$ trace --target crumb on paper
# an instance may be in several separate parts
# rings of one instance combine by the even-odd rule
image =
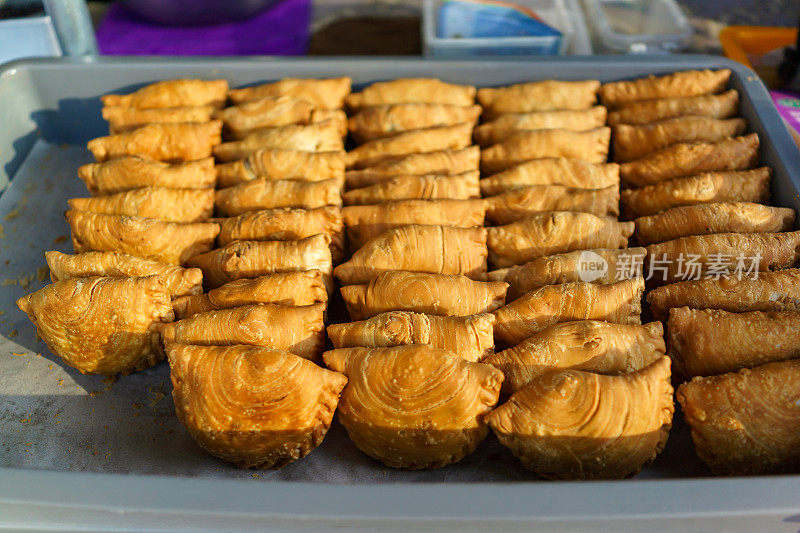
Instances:
[[[137,403],[133,403],[132,405],[134,409],[139,409],[143,407],[143,404]]]
[[[18,357],[22,357],[28,355],[25,353],[11,352],[11,354]]]
[[[53,244],[57,244],[59,243],[66,242],[68,239],[68,235],[59,235],[53,240]]]
[[[17,279],[5,278],[2,283],[2,286],[15,285],[17,285],[18,281]]]
[[[256,478],[257,479],[262,477],[257,473],[254,473],[252,474],[251,475],[252,478]]]
[[[44,266],[37,269],[36,276],[37,280],[41,282],[46,280],[49,274],[49,268],[48,266]]]
[[[103,393],[101,392],[103,391],[93,391],[89,392],[89,394],[90,397],[95,397]]]
[[[49,364],[48,368],[51,369],[53,369],[53,364],[51,364],[53,363]]]
[[[20,216],[19,210],[17,209],[13,209],[6,214],[3,219],[6,221],[9,221],[14,219]]]
[[[13,330],[8,334],[8,338],[10,339],[15,337],[18,335],[18,331],[17,330]]]
[[[64,379],[62,378],[58,380],[58,383],[57,381],[58,386],[62,386],[64,381]]]

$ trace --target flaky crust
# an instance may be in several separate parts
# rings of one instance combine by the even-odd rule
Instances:
[[[619,184],[619,166],[615,163],[595,164],[575,159],[563,158],[543,158],[525,162],[504,171],[482,179],[480,183],[481,191],[484,196],[490,196],[500,194],[512,189],[535,185],[561,185],[567,187],[594,189],[600,189]]]
[[[98,163],[82,165],[78,170],[78,175],[92,195],[111,194],[148,186],[165,187],[179,189],[199,189],[214,188],[216,181],[216,175],[213,158],[208,158],[176,164],[171,164],[133,156],[125,156]]]
[[[715,95],[706,95],[686,97],[667,98],[630,103],[608,113],[608,125],[627,124],[645,124],[659,120],[681,116],[703,116],[720,119],[730,118],[737,115],[739,104],[739,94],[734,88],[725,92]]]
[[[345,205],[362,205],[375,204],[391,200],[398,200],[417,199],[424,200],[447,199],[466,199],[481,198],[479,183],[479,172],[475,170],[459,174],[445,175],[399,176],[391,177],[384,181],[346,192],[341,196]]]
[[[448,104],[404,103],[373,106],[364,108],[349,119],[349,129],[355,141],[361,143],[392,136],[404,131],[418,129],[467,123],[475,124],[481,113],[481,107],[476,105],[464,106]]]
[[[228,96],[233,103],[238,104],[257,99],[284,96],[289,96],[310,102],[316,107],[324,109],[337,109],[343,107],[344,99],[350,92],[352,80],[348,77],[326,79],[309,79],[287,78],[274,82],[250,87],[229,90]]]
[[[249,212],[286,207],[294,208],[311,209],[327,206],[341,206],[340,182],[334,179],[313,182],[296,180],[272,180],[264,178],[259,178],[234,186],[216,191],[215,204],[218,214],[224,216],[234,216]]]
[[[472,86],[458,85],[431,78],[402,78],[389,81],[375,82],[358,93],[352,93],[345,100],[346,106],[353,111],[365,107],[389,104],[412,103],[447,104],[462,106],[472,106],[475,102],[476,88]]]
[[[160,108],[139,108],[120,106],[102,107],[102,116],[109,124],[109,130],[111,134],[124,132],[136,129],[147,124],[158,123],[208,122],[212,119],[217,108],[211,105],[203,105],[199,106],[168,107]]]
[[[255,130],[239,140],[219,144],[213,148],[214,157],[223,162],[229,162],[247,158],[260,150],[273,149],[290,150],[314,152],[343,151],[344,147],[338,126],[334,120],[328,120],[323,122],[304,125],[294,124]]]
[[[345,172],[344,151],[312,152],[293,150],[269,149],[264,149],[256,151],[244,159],[228,163],[217,165],[218,183],[220,187],[229,187],[259,178],[274,179],[294,179],[308,181],[320,181],[328,179],[336,179],[343,184]]]
[[[307,124],[311,122],[311,114],[315,106],[307,101],[287,96],[279,96],[254,100],[238,105],[228,107],[219,111],[216,118],[221,119],[227,136],[233,139],[241,139],[256,129],[284,126],[292,124]]]
[[[477,96],[478,102],[484,107],[484,118],[489,119],[504,113],[523,113],[561,109],[575,110],[588,108],[596,103],[596,94],[601,84],[598,80],[568,81],[543,80],[543,81],[524,83],[497,88],[482,88],[478,90]]]
[[[606,106],[613,107],[640,101],[665,98],[686,97],[717,93],[723,91],[727,86],[731,72],[728,68],[717,70],[695,70],[676,72],[662,76],[651,76],[630,81],[622,81],[606,83],[600,87],[599,94],[601,102]]]
[[[375,164],[360,170],[350,170],[345,173],[345,180],[347,189],[355,189],[383,181],[393,176],[412,175],[443,175],[456,174],[479,169],[480,149],[476,146],[470,146],[460,150],[443,150],[430,152],[409,154],[387,158]]]
[[[168,162],[184,162],[206,158],[212,155],[212,148],[221,142],[221,122],[217,120],[200,123],[181,123],[149,124],[128,132],[93,139],[87,143],[87,148],[91,151],[97,162],[103,162],[111,159],[130,155]]]
[[[199,106],[210,105],[216,107],[223,107],[227,99],[228,83],[225,79],[213,80],[183,79],[161,81],[147,85],[128,95],[121,95],[109,94],[100,97],[102,104],[107,107],[117,106],[139,108],[160,108],[182,106]]]
[[[473,135],[475,142],[482,146],[488,146],[498,143],[517,131],[524,130],[551,129],[563,129],[573,131],[586,131],[606,125],[606,108],[601,106],[595,106],[590,108],[581,110],[574,110],[564,109],[526,113],[506,113],[475,128]]]
[[[200,222],[208,220],[213,213],[214,203],[214,190],[210,188],[204,189],[180,189],[148,186],[127,191],[89,198],[73,198],[67,200],[71,209],[99,213],[135,216],[158,219],[169,222]]]
[[[513,222],[528,218],[536,214],[557,211],[583,212],[602,217],[616,217],[619,213],[619,185],[615,184],[602,189],[591,189],[575,188],[558,185],[532,185],[513,189],[507,192],[486,198],[486,218],[494,224],[509,224]]]

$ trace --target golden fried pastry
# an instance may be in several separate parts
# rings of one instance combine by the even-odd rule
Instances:
[[[335,179],[312,182],[296,180],[272,180],[264,178],[258,178],[251,181],[216,191],[215,203],[218,215],[227,216],[233,216],[248,212],[285,207],[311,209],[327,206],[341,206],[340,182]]]
[[[307,455],[321,443],[331,423],[341,390],[348,380],[341,374],[327,370],[285,351],[248,346],[210,347],[175,344],[168,348],[173,399],[177,417],[200,446],[213,455],[243,468],[280,468]]]
[[[332,288],[332,260],[329,246],[331,241],[330,236],[325,234],[318,234],[304,239],[289,241],[235,241],[225,246],[192,258],[190,265],[200,268],[204,275],[204,282],[207,288],[215,288],[237,279],[258,277],[279,272],[318,270],[322,273],[324,281],[330,292]]]
[[[416,175],[442,175],[457,174],[479,169],[480,149],[476,146],[470,146],[460,150],[445,150],[423,153],[418,153],[389,157],[373,165],[361,170],[350,170],[345,173],[346,188],[351,189],[364,187],[388,179],[393,176]]]
[[[664,449],[674,414],[673,389],[670,383],[670,359],[662,356],[652,364],[635,372],[618,376],[606,376],[578,370],[567,370],[549,373],[535,380],[513,395],[507,402],[484,417],[503,445],[509,448],[525,467],[548,479],[615,479],[635,476]]]
[[[228,163],[217,165],[218,183],[220,187],[229,187],[259,178],[274,179],[292,179],[308,181],[322,181],[328,179],[336,179],[343,184],[345,172],[344,151],[310,152],[294,150],[270,149],[264,149],[256,151],[244,159]]]
[[[559,185],[533,185],[513,189],[507,192],[486,198],[486,218],[494,224],[508,224],[541,213],[556,211],[566,211],[590,213],[600,217],[611,216],[616,217],[619,213],[619,185],[615,184],[602,189],[591,189],[575,188]]]
[[[238,89],[232,89],[227,93],[233,103],[238,104],[258,99],[288,96],[309,102],[317,108],[328,109],[337,109],[343,107],[345,97],[350,93],[352,80],[348,77],[326,79],[308,79],[286,78],[275,82]]]
[[[462,228],[434,225],[410,225],[391,229],[370,240],[353,254],[350,260],[334,268],[334,275],[344,285],[368,283],[373,278],[384,272],[398,270],[447,274],[459,274],[480,280],[485,278],[487,264],[486,229],[481,227]]]
[[[788,231],[792,228],[795,218],[794,209],[772,207],[754,203],[742,202],[727,202],[725,203],[713,203],[671,208],[658,214],[635,219],[635,235],[638,243],[644,245],[666,241],[692,235],[702,235],[718,233],[770,233]]]
[[[524,113],[564,109],[571,110],[587,109],[594,105],[597,99],[596,94],[601,84],[598,80],[568,81],[543,80],[543,81],[524,83],[497,88],[480,88],[477,93],[477,100],[484,109],[484,119],[491,119],[505,113]]]
[[[341,109],[334,109],[330,110],[324,109],[314,109],[311,113],[310,123],[319,123],[331,120],[335,125],[340,135],[343,139],[348,135],[348,118],[346,112]]]
[[[591,189],[601,189],[619,184],[619,166],[615,163],[595,164],[575,159],[561,158],[543,158],[525,162],[501,172],[485,178],[479,182],[483,196],[490,196],[504,193],[510,190],[535,185],[560,185],[568,187]]]
[[[695,70],[676,72],[662,76],[651,76],[630,81],[622,81],[606,83],[601,86],[599,90],[600,99],[603,104],[610,107],[615,107],[640,101],[666,98],[687,97],[718,93],[723,91],[726,87],[731,73],[729,69],[713,70]]]
[[[501,282],[483,282],[473,280],[465,276],[397,271],[385,272],[374,278],[367,284],[341,287],[341,293],[352,321],[362,320],[392,310],[410,311],[440,316],[465,316],[494,311],[503,305],[508,284]]]
[[[761,311],[779,311],[783,310],[800,311],[800,270],[793,268],[774,272],[759,272],[757,279],[750,276],[729,276],[718,279],[708,279],[685,281],[656,288],[647,294],[647,300],[656,319],[666,321],[670,308],[687,307],[698,309],[719,309],[732,312]]]
[[[326,305],[321,303],[304,306],[286,306],[278,304],[267,303],[203,312],[175,322],[162,325],[160,331],[164,345],[168,346],[174,343],[196,345],[230,345],[243,344],[283,350],[313,361],[318,361],[321,353],[324,349],[324,330],[323,315]]]
[[[426,344],[449,351],[466,360],[476,362],[493,353],[494,344],[493,329],[494,316],[488,313],[459,317],[447,317],[423,314],[406,311],[389,311],[363,321],[331,325],[326,329],[334,348],[361,347],[374,348],[418,344]]]
[[[88,198],[76,198],[68,199],[68,203],[71,209],[99,213],[136,216],[163,220],[169,222],[199,222],[207,220],[212,216],[214,207],[214,190],[210,188],[202,189],[182,189],[148,186],[126,191]]]
[[[346,154],[346,165],[348,169],[353,168],[359,169],[372,166],[391,157],[417,153],[434,152],[446,150],[457,150],[465,148],[471,144],[472,123],[463,123],[458,125],[436,127],[404,131],[394,136],[370,141],[355,148]]]
[[[542,158],[556,158],[561,157],[579,159],[592,163],[605,163],[607,159],[611,129],[606,127],[580,132],[576,132],[562,129],[528,130],[516,132],[499,143],[481,151],[481,169],[483,173],[492,174],[500,172],[530,160]]]
[[[201,106],[210,105],[216,107],[223,107],[227,99],[228,83],[225,79],[213,80],[183,79],[161,81],[147,85],[128,95],[120,95],[110,94],[99,97],[104,107],[163,108],[183,106]]]
[[[113,251],[171,264],[184,265],[190,258],[211,250],[219,230],[219,224],[209,222],[195,223],[176,223],[134,216],[101,214],[72,210],[67,210],[65,217],[71,228],[73,247],[76,253],[91,251]]]
[[[758,163],[759,139],[756,133],[709,143],[677,143],[636,160],[620,164],[620,176],[623,182],[631,187],[642,187],[664,181],[714,171],[722,171],[743,170],[752,168]]]
[[[87,148],[91,151],[97,162],[103,162],[111,159],[130,155],[168,162],[182,162],[202,159],[211,156],[213,147],[221,142],[221,122],[217,120],[200,123],[180,123],[148,124],[132,131],[97,138],[87,142]]]
[[[124,156],[101,163],[86,164],[78,168],[78,175],[92,195],[101,195],[122,192],[148,186],[181,189],[199,189],[214,188],[216,181],[216,174],[212,157],[176,164],[171,164],[133,156]]]
[[[102,118],[109,123],[109,130],[111,134],[120,133],[136,129],[147,124],[156,123],[181,123],[206,122],[212,119],[217,109],[214,105],[199,106],[154,108],[138,108],[122,106],[112,107],[102,107]]]
[[[738,372],[703,378],[698,377],[678,388],[676,396],[690,429],[696,452],[715,474],[728,475],[786,473],[799,470],[800,464],[800,361],[795,360],[768,364],[752,369],[744,369]]]
[[[492,366],[467,361],[446,350],[424,345],[411,345],[388,348],[344,348],[325,352],[323,357],[327,367],[347,375],[349,381],[342,394],[338,409],[339,420],[347,429],[349,437],[361,451],[391,467],[413,469],[433,469],[457,462],[472,452],[489,433],[483,418],[497,402],[503,374]]]
[[[800,231],[781,233],[754,233],[748,234],[726,233],[685,237],[647,246],[650,278],[655,282],[666,283],[732,274],[752,277],[754,272],[782,269],[795,265],[800,259]]]
[[[620,222],[607,217],[600,217],[586,213],[557,211],[537,214],[507,225],[487,228],[490,263],[498,267],[524,263],[540,257],[577,250],[596,248],[626,248],[627,240],[634,231],[634,224],[630,222]]]
[[[500,142],[519,130],[560,129],[575,131],[585,131],[606,126],[606,107],[596,106],[587,109],[577,110],[564,109],[526,113],[509,113],[503,114],[494,119],[475,128],[473,135],[477,144],[486,147]]]
[[[653,322],[643,325],[624,325],[592,320],[583,320],[556,324],[537,332],[516,346],[489,356],[483,362],[494,366],[502,371],[505,377],[502,388],[503,393],[509,395],[516,392],[532,381],[550,372],[566,370],[579,370],[607,375],[622,374],[639,370],[651,364],[665,354],[664,331],[660,322]]]
[[[170,303],[170,297],[163,279],[158,276],[129,278],[95,277],[72,278],[56,282],[17,300],[17,305],[36,326],[38,336],[67,364],[86,374],[102,374],[109,375],[124,374],[154,366],[161,358],[157,353],[158,328],[161,324],[172,321],[174,317]]]
[[[739,94],[734,88],[723,93],[713,95],[667,98],[635,102],[621,106],[616,110],[608,112],[608,125],[627,124],[638,125],[681,116],[702,116],[719,119],[729,118],[737,115],[739,104]]]
[[[399,176],[391,177],[384,181],[358,189],[350,190],[342,195],[342,199],[345,205],[362,205],[375,204],[390,200],[397,200],[420,199],[425,200],[448,199],[465,199],[480,198],[479,177],[479,171],[475,170],[459,174],[445,175]]]
[[[481,107],[476,105],[466,106],[447,104],[406,103],[375,106],[364,108],[349,119],[349,129],[355,141],[361,143],[392,136],[407,130],[420,129],[443,126],[450,126],[465,123],[476,124],[481,113]]]
[[[535,333],[553,324],[578,320],[599,320],[621,324],[640,324],[641,300],[645,281],[640,277],[609,284],[598,284],[583,282],[576,282],[545,286],[524,295],[513,302],[494,311],[495,318],[495,337],[510,346],[518,344]]]
[[[232,139],[242,139],[248,134],[258,129],[284,126],[294,124],[307,124],[311,122],[311,114],[315,106],[307,101],[287,96],[278,96],[249,101],[241,104],[225,108],[218,113],[216,117],[222,120],[226,132]]]
[[[674,207],[723,202],[743,202],[768,203],[770,196],[770,184],[772,171],[768,166],[744,171],[712,172],[684,178],[666,180],[637,189],[626,189],[621,192],[623,213],[629,218],[652,215]]]
[[[345,223],[348,244],[351,250],[358,249],[371,239],[390,229],[413,224],[436,225],[459,227],[482,226],[484,222],[485,206],[483,200],[476,199],[472,200],[401,200],[372,205],[344,207],[342,211]]]
[[[580,250],[541,257],[520,265],[494,270],[487,273],[487,279],[491,281],[504,281],[510,285],[505,301],[510,302],[527,293],[547,285],[554,285],[579,281],[608,284],[641,276],[646,248],[628,248],[626,249],[604,249]]]
[[[214,147],[213,152],[215,157],[222,162],[229,162],[247,158],[260,150],[275,149],[314,152],[341,151],[345,148],[337,125],[332,119],[324,122],[305,125],[296,124],[260,129],[256,130],[239,140],[220,144]]]
[[[202,291],[202,272],[195,268],[186,268],[141,258],[117,252],[87,252],[74,255],[69,255],[56,251],[48,251],[44,255],[50,271],[50,277],[53,282],[69,279],[100,276],[105,277],[143,277],[155,275],[159,277],[164,281],[167,291],[173,298],[191,295],[199,295]]]
[[[431,78],[402,78],[389,81],[375,82],[358,93],[352,93],[345,98],[345,104],[349,109],[356,110],[367,107],[390,104],[415,103],[440,104],[447,104],[461,106],[472,106],[475,102],[476,87],[459,85],[444,82],[440,80]]]

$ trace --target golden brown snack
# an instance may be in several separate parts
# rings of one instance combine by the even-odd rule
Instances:
[[[485,278],[487,264],[486,229],[481,227],[461,228],[433,225],[410,225],[391,229],[372,239],[356,251],[349,260],[334,269],[334,275],[344,285],[368,283],[373,278],[384,272],[398,270],[447,274],[458,274],[480,280]]]
[[[620,165],[620,177],[625,184],[631,187],[642,187],[664,181],[714,171],[724,171],[743,170],[752,168],[758,163],[759,139],[756,132],[745,136],[708,143],[678,143],[652,153],[639,159]]]
[[[485,418],[503,445],[507,446],[525,467],[546,478],[555,479],[619,479],[635,476],[664,449],[674,414],[673,389],[670,383],[670,359],[662,356],[652,364],[635,372],[618,376],[607,376],[576,370],[553,372],[537,379],[513,395],[507,403],[494,410]]]
[[[472,200],[401,200],[372,205],[344,207],[342,211],[346,227],[348,246],[354,251],[373,238],[392,228],[414,224],[437,225],[457,227],[465,227],[482,226],[484,221],[485,207],[483,200],[476,199]]]
[[[487,228],[488,234],[487,240],[491,264],[498,266],[511,266],[554,254],[594,248],[626,248],[627,240],[634,231],[634,224],[630,222],[620,222],[607,217],[600,217],[586,213],[557,211],[538,214],[507,225]]]
[[[92,195],[99,195],[116,193],[148,186],[163,187],[178,189],[199,189],[214,188],[216,181],[216,174],[212,157],[176,164],[171,164],[133,156],[124,156],[101,163],[86,164],[78,168],[78,175]]]
[[[402,78],[390,81],[376,82],[365,88],[361,92],[349,94],[345,99],[345,103],[350,110],[357,110],[365,107],[391,104],[412,103],[447,104],[461,106],[472,106],[475,102],[476,87],[459,85],[444,82],[440,80],[431,78]]]
[[[332,119],[324,122],[305,125],[299,125],[295,124],[255,130],[240,140],[218,144],[213,150],[214,157],[223,162],[229,162],[247,158],[261,150],[289,150],[313,152],[342,151],[344,147],[337,124]]]
[[[748,234],[726,233],[685,237],[647,246],[649,279],[661,284],[726,275],[753,277],[755,272],[773,270],[794,266],[800,259],[800,231],[781,233],[756,233]]]
[[[490,119],[505,113],[524,113],[562,109],[575,110],[590,108],[596,103],[596,94],[601,84],[598,80],[568,81],[546,80],[542,81],[524,83],[497,88],[482,88],[478,90],[477,97],[478,101],[484,109],[484,119]]]
[[[87,148],[91,151],[97,162],[103,162],[111,159],[130,155],[168,162],[184,162],[206,158],[212,155],[212,148],[221,142],[221,121],[214,120],[201,123],[182,123],[148,124],[132,131],[97,138],[87,142]]]
[[[322,442],[332,421],[340,393],[348,380],[343,375],[325,369],[287,352],[250,346],[210,347],[175,344],[168,348],[173,399],[177,417],[200,446],[213,455],[243,468],[280,468],[309,454]]]
[[[361,143],[392,136],[404,131],[410,130],[469,123],[475,125],[481,113],[481,107],[476,105],[463,106],[447,104],[405,103],[374,106],[364,108],[349,119],[349,129],[355,141]]]
[[[744,369],[738,372],[703,378],[698,377],[678,388],[676,396],[689,426],[697,454],[716,475],[729,475],[787,473],[800,469],[800,404],[797,400],[800,395],[800,361],[795,360],[768,364],[752,369]]]
[[[271,303],[289,306],[302,306],[327,302],[328,296],[322,274],[319,270],[276,273],[250,279],[241,279],[229,282],[204,294],[195,294],[175,299],[172,304],[177,319],[183,319],[204,312],[222,309],[227,309],[250,305]]]
[[[489,312],[493,311],[503,305],[508,284],[501,282],[483,282],[473,280],[465,276],[397,271],[385,272],[374,278],[367,284],[341,287],[341,293],[352,321],[362,320],[392,310],[410,311],[440,316],[465,316]]]
[[[680,307],[688,307],[696,309],[719,309],[732,312],[761,311],[778,311],[785,310],[800,311],[800,270],[794,268],[772,272],[760,272],[755,280],[749,276],[743,276],[740,280],[736,277],[725,277],[718,279],[708,279],[687,281],[671,284],[656,288],[647,294],[650,309],[657,320],[666,321],[670,309]]]
[[[739,104],[739,94],[734,88],[719,94],[669,98],[636,102],[624,105],[608,113],[608,125],[613,126],[619,124],[645,124],[656,121],[681,116],[703,116],[720,119],[730,118],[737,115]]]
[[[555,324],[537,332],[516,346],[487,357],[483,362],[494,366],[502,371],[505,377],[502,388],[503,393],[509,395],[516,392],[532,381],[550,372],[566,370],[579,370],[607,375],[623,374],[640,370],[665,355],[664,328],[660,322],[653,322],[643,325],[624,325],[592,320],[584,320]]]
[[[669,208],[720,202],[741,202],[768,203],[770,198],[770,184],[772,171],[768,166],[745,171],[712,172],[684,178],[666,180],[637,189],[625,189],[621,192],[623,211],[628,219],[656,214]]]
[[[475,128],[473,134],[476,143],[483,147],[492,145],[504,140],[512,134],[521,130],[556,129],[561,129],[573,131],[585,131],[606,126],[606,108],[601,106],[595,106],[587,109],[579,110],[564,109],[526,113],[509,113],[503,114],[494,119]]]
[[[676,72],[662,76],[650,76],[630,81],[622,81],[606,83],[599,89],[600,102],[609,107],[615,107],[639,101],[666,98],[687,97],[718,93],[723,91],[727,86],[731,72],[728,68],[717,70],[695,70]]]
[[[55,282],[68,279],[100,276],[105,277],[143,277],[155,275],[163,280],[167,291],[172,298],[190,295],[199,295],[202,291],[202,272],[195,268],[184,268],[160,262],[148,260],[117,252],[87,252],[75,255],[69,255],[56,251],[48,251],[44,255],[50,271],[51,281]]]
[[[531,130],[516,132],[499,143],[481,151],[481,169],[483,173],[492,174],[500,172],[530,160],[542,158],[556,158],[561,157],[579,159],[592,163],[605,163],[607,159],[611,129],[604,127],[582,132],[575,132],[561,129]]]
[[[466,360],[476,362],[493,353],[494,344],[493,329],[494,316],[488,313],[459,317],[446,317],[416,313],[407,311],[389,311],[363,321],[331,325],[326,329],[334,348],[361,347],[374,348],[398,346],[412,344],[426,344],[449,351]]]
[[[740,202],[726,202],[677,207],[662,212],[658,214],[635,219],[635,236],[638,243],[644,245],[666,241],[692,235],[702,235],[718,233],[769,233],[789,231],[792,227],[795,219],[794,209],[772,207],[754,203]]]
[[[340,135],[344,139],[348,133],[348,118],[346,112],[341,109],[334,109],[330,110],[322,109],[314,109],[311,113],[310,123],[318,123],[325,122],[329,120],[335,124]]]
[[[219,230],[219,224],[209,222],[195,223],[175,223],[134,216],[101,214],[72,210],[67,210],[65,217],[71,228],[73,247],[76,253],[91,251],[113,251],[171,264],[184,265],[190,258],[211,250]]]
[[[183,106],[199,106],[210,105],[216,107],[223,107],[227,99],[228,83],[225,79],[213,80],[185,79],[176,79],[157,82],[147,85],[128,95],[121,95],[109,94],[100,97],[102,104],[107,107],[160,108]]]
[[[401,200],[416,199],[425,200],[448,199],[469,199],[481,197],[479,185],[479,171],[475,170],[459,174],[445,175],[405,176],[395,176],[381,182],[358,189],[350,190],[342,195],[342,199],[345,205],[362,205],[375,204],[390,200]]]
[[[485,178],[479,182],[483,196],[490,196],[500,194],[512,189],[536,185],[561,185],[567,187],[594,189],[600,189],[619,184],[619,166],[615,163],[595,164],[575,159],[561,158],[543,158],[525,162],[501,172]]]
[[[166,285],[159,276],[130,278],[92,277],[74,278],[56,282],[17,300],[17,305],[36,326],[38,336],[67,364],[86,374],[103,374],[108,375],[125,374],[150,367],[161,359],[157,351],[158,327],[174,318]]]
[[[456,462],[473,451],[489,432],[482,419],[497,402],[503,375],[492,366],[467,361],[445,350],[423,345],[411,345],[389,348],[343,348],[325,352],[323,357],[327,366],[348,376],[348,384],[343,391],[338,410],[339,421],[344,425],[350,438],[361,451],[391,467],[413,469],[432,469]]]
[[[345,151],[315,152],[307,152],[295,150],[269,149],[264,149],[256,151],[244,159],[228,163],[217,165],[218,181],[219,187],[229,187],[250,181],[258,178],[273,179],[292,179],[308,181],[320,181],[328,179],[336,179],[340,182],[344,183],[345,167]]]
[[[348,77],[326,79],[309,79],[287,78],[275,82],[244,88],[229,90],[228,95],[233,103],[238,104],[253,100],[273,97],[288,96],[307,101],[319,108],[326,109],[337,109],[343,107],[345,97],[350,93],[352,80]]]
[[[332,262],[330,248],[330,235],[318,234],[304,239],[289,241],[236,241],[207,253],[195,257],[188,263],[203,270],[205,286],[210,289],[218,287],[236,279],[254,278],[274,273],[300,271],[319,270],[330,293],[332,289]]]
[[[232,345],[243,344],[283,350],[316,362],[324,349],[324,330],[323,315],[326,305],[321,303],[304,306],[288,306],[269,303],[243,306],[234,308],[203,312],[176,322],[162,325],[160,331],[164,345],[168,346],[174,343],[196,345]]]
[[[504,281],[510,285],[505,301],[510,302],[527,293],[547,285],[554,285],[579,281],[606,284],[642,276],[644,259],[646,252],[646,248],[629,248],[625,249],[604,249],[580,250],[541,257],[520,265],[494,270],[487,273],[487,281]]]
[[[600,217],[610,216],[615,218],[619,213],[619,185],[615,184],[602,189],[593,189],[573,188],[560,185],[534,185],[516,188],[504,193],[485,198],[486,210],[486,217],[492,224],[509,224],[542,213],[557,211],[583,212],[593,214]]]
[[[233,216],[248,212],[285,207],[308,209],[313,209],[326,206],[341,206],[340,182],[334,179],[311,182],[296,180],[272,180],[264,178],[258,178],[251,181],[216,191],[215,203],[218,214],[224,216]]]
[[[362,170],[350,170],[345,173],[346,188],[351,189],[359,188],[386,180],[393,176],[416,175],[445,175],[456,174],[479,169],[480,149],[476,146],[470,146],[460,150],[446,150],[423,153],[418,153],[392,157],[386,159]]]
[[[258,129],[284,126],[294,124],[307,124],[311,122],[311,114],[315,106],[307,101],[287,96],[279,96],[254,100],[220,110],[216,117],[222,120],[227,134],[233,139],[242,139],[248,134]]]
[[[346,154],[346,165],[348,169],[353,168],[359,169],[375,165],[391,157],[417,153],[434,152],[446,150],[458,150],[468,147],[471,143],[472,123],[462,123],[457,125],[408,130],[391,137],[373,140],[357,147]]]
[[[138,108],[119,106],[102,108],[102,116],[109,124],[109,130],[111,134],[120,133],[133,130],[150,123],[183,123],[208,122],[213,118],[217,107],[209,105],[199,106],[156,108]]]
[[[199,222],[207,220],[212,216],[214,207],[214,190],[210,188],[202,189],[180,189],[148,186],[127,191],[89,198],[72,198],[67,201],[71,209],[99,213],[136,216],[163,220],[169,222]]]
[[[600,284],[577,282],[545,286],[524,295],[513,302],[494,311],[495,318],[495,337],[510,346],[518,344],[535,333],[553,324],[578,320],[600,320],[621,324],[640,324],[641,300],[644,287],[644,279],[640,277],[609,284]]]

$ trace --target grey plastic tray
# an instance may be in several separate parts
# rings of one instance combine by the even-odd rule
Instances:
[[[636,479],[617,482],[544,482],[528,473],[491,437],[461,463],[429,473],[388,470],[356,450],[336,421],[323,445],[303,460],[277,472],[240,471],[200,451],[174,418],[166,364],[110,383],[63,366],[36,337],[34,328],[14,304],[14,299],[46,283],[37,277],[47,249],[69,250],[68,229],[61,216],[68,197],[87,194],[74,172],[78,164],[90,160],[84,142],[106,132],[97,96],[104,93],[128,91],[155,80],[179,77],[225,77],[235,86],[286,77],[352,76],[356,84],[407,76],[435,76],[449,81],[486,86],[549,78],[613,80],[694,68],[732,68],[732,86],[743,94],[741,113],[762,139],[762,162],[774,168],[774,203],[800,210],[800,154],[781,122],[763,85],[751,71],[726,59],[701,56],[670,56],[654,58],[613,57],[463,61],[340,59],[212,59],[184,60],[109,58],[74,61],[36,60],[7,64],[0,72],[0,189],[10,184],[0,198],[0,467],[0,529],[137,530],[336,529],[347,526],[366,529],[462,530],[528,530],[531,525],[570,531],[675,528],[710,531],[767,529],[793,531],[800,530],[800,476],[712,479],[693,452],[686,428],[678,418],[665,452]]]

